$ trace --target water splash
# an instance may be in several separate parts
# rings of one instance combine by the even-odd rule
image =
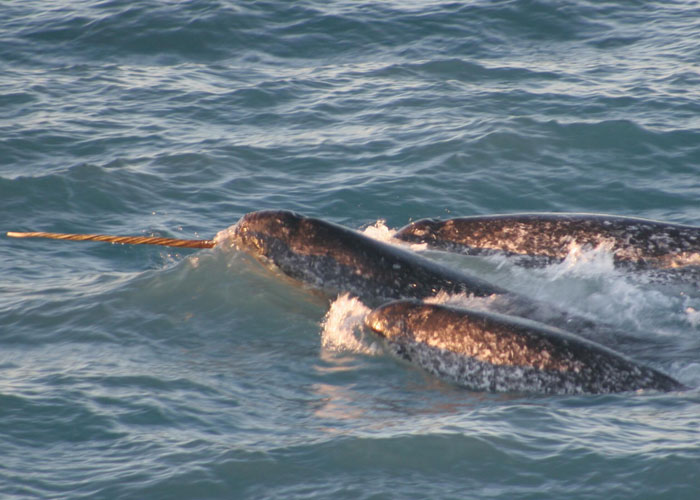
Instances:
[[[700,317],[693,314],[693,310],[700,309],[697,298],[684,294],[678,286],[659,287],[653,280],[646,280],[643,272],[628,272],[615,266],[614,255],[608,242],[604,242],[594,248],[572,244],[568,255],[562,262],[554,263],[542,268],[528,269],[510,265],[502,266],[498,271],[508,273],[506,287],[522,293],[526,293],[536,299],[555,304],[561,308],[592,319],[606,322],[624,330],[636,331],[644,335],[654,332],[664,335],[677,335],[686,329],[688,322],[695,327],[700,321]]]
[[[239,222],[236,223],[220,231],[214,236],[213,240],[215,244],[215,248],[232,248],[236,246],[233,242],[234,234]]]
[[[477,297],[473,295],[469,295],[464,293],[452,294],[442,291],[440,291],[437,295],[425,299],[424,303],[445,305],[470,309],[489,311],[491,304],[498,298],[495,295],[483,297]]]
[[[575,242],[570,242],[568,254],[561,263],[550,265],[549,269],[553,271],[552,280],[557,279],[565,275],[584,277],[608,276],[617,274],[614,261],[614,253],[612,250],[614,246],[614,241],[610,240],[606,240],[599,243],[594,249],[587,245],[580,245]]]
[[[398,230],[387,227],[385,219],[379,219],[373,224],[368,226],[363,230],[361,231],[364,235],[372,238],[386,243],[395,244],[393,237]]]
[[[352,297],[347,293],[339,296],[331,305],[322,322],[321,340],[323,348],[334,351],[348,351],[372,355],[377,354],[382,350],[363,328],[364,319],[370,309],[366,306],[356,297]]]
[[[695,308],[691,306],[687,306],[685,310],[685,316],[687,321],[692,327],[696,328],[700,326],[700,312]]]

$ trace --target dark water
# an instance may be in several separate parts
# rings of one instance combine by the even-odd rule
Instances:
[[[700,222],[700,9],[695,2],[560,2],[538,1],[415,2],[15,1],[2,4],[0,19],[0,229],[212,237],[248,211],[283,207],[362,229],[381,220],[394,229],[416,218],[530,211],[582,211],[637,216],[688,224]],[[613,269],[609,254],[573,255],[564,264],[526,270],[505,259],[464,258],[432,252],[427,255],[497,283],[619,327],[660,348],[643,354],[644,361],[692,387],[683,393],[566,397],[472,393],[435,379],[374,349],[371,340],[342,325],[322,325],[328,302],[260,268],[246,257],[225,249],[196,251],[1,238],[0,246],[0,488],[3,498],[697,498],[700,455],[700,294],[696,283],[639,279]],[[361,313],[361,306],[341,300],[332,305],[341,317]]]

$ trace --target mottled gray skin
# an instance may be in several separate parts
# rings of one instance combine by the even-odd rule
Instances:
[[[376,305],[387,300],[402,298],[423,298],[433,296],[442,291],[453,294],[462,293],[484,296],[508,294],[506,290],[464,273],[445,267],[411,252],[373,239],[353,230],[322,220],[304,216],[288,211],[270,211],[251,212],[240,219],[233,231],[233,240],[236,246],[267,264],[272,264],[285,274],[309,286],[334,294],[348,292],[357,296],[368,305]]]
[[[553,394],[610,393],[647,389],[663,391],[683,390],[684,386],[670,377],[650,368],[641,365],[609,349],[566,332],[537,323],[509,316],[405,300],[384,304],[369,313],[365,320],[366,326],[384,338],[388,347],[394,354],[419,366],[433,374],[473,390],[496,392],[520,392]]]
[[[267,266],[279,269],[283,273],[315,290],[322,291],[333,297],[341,293],[349,293],[359,297],[366,305],[373,307],[391,300],[406,298],[424,299],[441,293],[472,295],[476,297],[489,297],[489,310],[524,317],[588,336],[610,345],[624,345],[626,350],[636,351],[639,347],[638,339],[589,320],[571,315],[548,304],[525,297],[465,273],[446,267],[407,250],[375,240],[358,232],[333,223],[287,211],[268,210],[245,214],[233,229],[233,242],[237,248],[253,256]]]
[[[692,265],[700,265],[700,227],[666,223],[643,219],[593,214],[546,214],[517,214],[456,218],[447,220],[425,219],[414,222],[400,229],[395,236],[399,240],[417,243],[425,243],[430,247],[472,255],[500,253],[539,257],[551,261],[564,259],[569,253],[571,243],[591,249],[601,244],[608,245],[616,263],[622,266],[645,268],[671,268]]]

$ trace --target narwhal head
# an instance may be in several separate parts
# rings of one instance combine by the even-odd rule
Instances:
[[[413,243],[429,243],[437,239],[440,232],[445,223],[437,219],[422,219],[411,223],[398,230],[394,236],[397,239]]]
[[[294,212],[282,210],[266,210],[249,213],[243,216],[234,227],[229,236],[232,237],[232,241],[237,248],[258,258],[265,258],[269,259],[273,257],[273,252],[278,252],[285,247],[290,250],[299,242],[299,235],[304,217]]]
[[[372,310],[366,315],[364,320],[365,326],[378,335],[389,341],[395,340],[401,337],[410,336],[411,332],[407,326],[416,310],[419,310],[423,304],[417,301],[411,300],[399,300],[386,303]]]
[[[233,242],[236,247],[258,258],[263,257],[274,261],[287,255],[301,256],[324,256],[331,257],[340,263],[349,265],[358,247],[369,242],[369,238],[347,228],[316,218],[304,216],[291,211],[281,210],[266,210],[245,214],[234,227],[232,233]]]
[[[267,265],[271,265],[291,277],[315,288],[327,288],[331,290],[357,291],[361,289],[364,275],[368,280],[377,273],[371,268],[378,243],[355,231],[317,218],[303,216],[291,211],[269,210],[245,214],[227,235],[237,248],[251,255]]]

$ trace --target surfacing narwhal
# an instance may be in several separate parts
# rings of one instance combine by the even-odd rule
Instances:
[[[424,299],[443,293],[489,298],[490,307],[499,312],[520,316],[579,333],[598,334],[598,326],[587,320],[575,317],[548,305],[512,292],[460,271],[446,267],[412,252],[371,238],[359,232],[333,223],[283,210],[269,210],[246,214],[229,230],[220,234],[215,240],[184,240],[163,238],[99,235],[78,235],[50,233],[7,233],[12,237],[43,237],[69,240],[113,242],[127,244],[149,244],[179,247],[204,248],[230,245],[251,255],[264,264],[275,269],[313,289],[323,291],[333,298],[340,293],[349,293],[359,297],[364,303],[373,307],[397,299]]]
[[[385,304],[371,311],[365,318],[365,325],[384,339],[391,352],[437,376],[470,389],[479,391],[560,394],[596,394],[643,390],[673,391],[684,389],[683,385],[665,374],[637,363],[605,347],[564,331],[519,318],[492,313],[405,300]]]
[[[593,214],[569,213],[524,213],[514,214],[462,217],[444,220],[424,219],[409,224],[395,233],[395,238],[412,243],[424,243],[432,248],[472,255],[485,255],[499,253],[528,257],[525,262],[536,263],[537,258],[546,263],[565,259],[574,245],[587,249],[604,248],[613,254],[613,259],[618,266],[632,268],[668,269],[690,266],[700,266],[700,227],[668,223],[638,218]]]
[[[312,289],[324,292],[333,299],[340,293],[349,293],[358,297],[367,305],[373,307],[390,300],[408,298],[423,299],[443,293],[489,298],[489,309],[502,313],[524,317],[570,331],[606,341],[623,343],[636,342],[628,336],[597,323],[565,312],[551,305],[518,294],[461,271],[450,268],[405,249],[373,239],[359,232],[321,219],[304,216],[287,210],[264,210],[246,214],[230,229],[219,234],[215,240],[186,240],[125,236],[56,234],[52,233],[7,233],[13,237],[42,237],[86,241],[108,241],[127,244],[149,244],[184,247],[206,248],[229,245],[249,254],[268,267],[274,268]]]
[[[442,292],[453,294],[465,294],[479,297],[509,295],[509,291],[467,274],[444,266],[402,248],[375,240],[359,232],[330,222],[284,210],[265,210],[246,214],[236,224],[213,240],[186,240],[132,236],[88,235],[53,233],[6,233],[11,237],[41,237],[67,240],[112,242],[126,244],[147,244],[182,247],[205,248],[232,246],[254,257],[264,265],[275,269],[311,288],[323,291],[334,298],[338,293],[348,292],[359,297],[367,304],[374,306],[391,299],[408,298],[426,298]]]

